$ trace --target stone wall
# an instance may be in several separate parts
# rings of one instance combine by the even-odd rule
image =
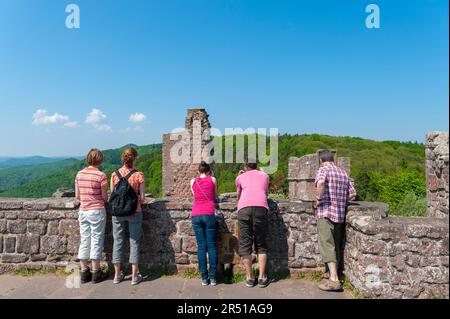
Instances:
[[[449,137],[448,132],[432,132],[427,134],[426,139],[426,166],[427,188],[427,194],[428,212],[429,216],[440,217],[449,217]]]
[[[357,206],[350,206],[347,218],[347,239],[345,255],[346,274],[351,282],[363,296],[373,298],[449,298],[449,228],[448,221],[439,218],[387,217],[387,207],[381,207],[365,210]]]
[[[163,163],[163,175],[162,179],[163,189],[163,193],[164,197],[183,198],[191,197],[190,180],[198,174],[198,168],[201,158],[197,158],[194,154],[200,154],[204,151],[210,140],[209,130],[211,126],[208,119],[209,117],[205,109],[198,109],[188,109],[185,121],[185,137],[187,137],[185,152],[189,155],[186,162],[176,163],[171,157],[171,149],[184,137],[180,137],[179,140],[171,140],[171,134],[163,134],[163,141],[162,157]]]
[[[60,198],[35,200],[19,199],[0,199],[0,270],[5,271],[20,268],[62,267],[75,260],[79,242],[79,234],[77,206],[74,199]],[[190,200],[176,199],[178,200],[156,200],[143,205],[144,215],[141,261],[142,267],[146,269],[156,269],[165,268],[175,271],[197,266],[196,243],[190,219],[190,212],[192,204]],[[316,269],[321,266],[317,243],[316,221],[311,203],[282,201],[278,202],[271,200],[269,247],[271,256],[269,266],[272,272],[288,272],[303,268]],[[225,223],[220,226],[219,247],[219,260],[221,264],[239,264],[237,252],[237,215],[235,198],[221,197],[220,207],[225,217]],[[104,256],[105,261],[111,260],[112,242],[110,216],[106,228]]]
[[[447,220],[440,218],[411,218],[387,217],[387,205],[379,203],[351,202],[347,223],[347,242],[345,248],[345,272],[351,282],[365,297],[386,298],[448,297],[449,228]],[[22,199],[0,199],[0,272],[23,268],[47,268],[64,267],[71,262],[75,262],[79,243],[78,212],[74,198],[32,200]],[[143,269],[167,269],[174,272],[197,266],[196,243],[190,219],[191,201],[183,199],[168,200],[154,200],[143,205],[144,215],[141,263]],[[318,248],[315,213],[311,202],[271,200],[269,216],[269,263],[268,270],[272,273],[292,273],[323,270]],[[218,240],[220,264],[239,264],[237,253],[237,223],[236,198],[222,195],[220,207],[225,217],[225,223],[220,226],[220,235]],[[111,225],[109,216],[106,231],[106,238],[103,260],[111,261],[112,242]]]

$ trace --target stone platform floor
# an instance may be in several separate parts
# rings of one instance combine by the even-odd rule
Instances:
[[[234,284],[219,284],[215,287],[202,287],[198,279],[186,279],[175,276],[156,278],[150,278],[136,286],[131,286],[129,277],[119,285],[114,285],[111,279],[98,284],[84,284],[77,288],[67,288],[73,285],[77,286],[77,282],[63,275],[45,275],[23,276],[6,274],[0,276],[0,299],[21,299],[25,298],[36,299],[46,298],[57,299],[82,299],[86,298],[93,299],[213,299],[348,299],[353,297],[349,291],[339,292],[322,292],[317,287],[317,283],[304,280],[295,280],[289,279],[272,282],[270,286],[264,289],[256,287],[252,288],[246,288],[243,282]]]

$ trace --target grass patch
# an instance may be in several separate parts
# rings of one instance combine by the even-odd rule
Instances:
[[[361,294],[350,282],[347,277],[344,276],[342,280],[341,280],[344,289],[350,291],[353,297],[353,298],[358,299],[364,299],[364,298]]]
[[[194,268],[187,268],[182,272],[180,273],[180,277],[186,279],[199,279],[201,278],[201,274]]]
[[[56,275],[67,275],[67,272],[63,269],[31,269],[25,268],[27,269],[18,269],[13,272],[13,275],[26,277],[27,276],[34,276],[51,274]]]
[[[295,276],[294,279],[301,280],[306,280],[315,282],[319,282],[322,278],[322,272],[316,271],[318,272],[304,273],[300,273]]]

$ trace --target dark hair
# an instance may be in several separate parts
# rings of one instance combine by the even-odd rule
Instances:
[[[334,162],[334,156],[332,152],[328,150],[325,150],[320,152],[320,160],[323,162]]]
[[[102,164],[103,160],[103,155],[101,151],[95,148],[90,150],[86,158],[86,162],[91,166],[99,166]]]
[[[199,165],[198,169],[199,173],[203,174],[207,174],[211,172],[211,168],[209,164],[208,164],[204,161],[202,161]]]
[[[131,147],[129,147],[124,150],[121,156],[121,160],[122,164],[126,165],[127,167],[131,168],[135,159],[137,158],[138,154],[137,150],[135,148]]]
[[[257,169],[257,164],[256,160],[255,160],[251,158],[250,158],[245,161],[245,168],[248,170],[252,170]]]

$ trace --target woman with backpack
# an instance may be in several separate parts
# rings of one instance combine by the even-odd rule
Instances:
[[[217,183],[215,178],[211,176],[211,168],[206,162],[202,161],[198,167],[199,177],[192,179],[190,183],[192,192],[194,196],[194,203],[192,209],[192,223],[196,238],[198,250],[198,258],[199,268],[202,279],[202,285],[206,286],[210,284],[214,287],[217,283],[216,279],[217,263],[217,252],[216,241],[217,227],[215,213],[215,201],[217,190]],[[207,252],[209,261],[209,274],[207,267]]]
[[[114,240],[112,261],[114,265],[115,272],[114,283],[117,284],[124,280],[124,274],[121,270],[121,265],[123,262],[124,248],[126,230],[128,228],[130,245],[130,252],[129,261],[132,266],[132,276],[131,285],[138,285],[143,279],[138,267],[140,252],[140,248],[143,216],[142,209],[142,204],[145,198],[145,187],[144,174],[135,170],[138,154],[135,148],[129,147],[123,151],[121,158],[123,166],[111,175],[111,195],[109,203],[112,215],[112,220],[113,236]]]

